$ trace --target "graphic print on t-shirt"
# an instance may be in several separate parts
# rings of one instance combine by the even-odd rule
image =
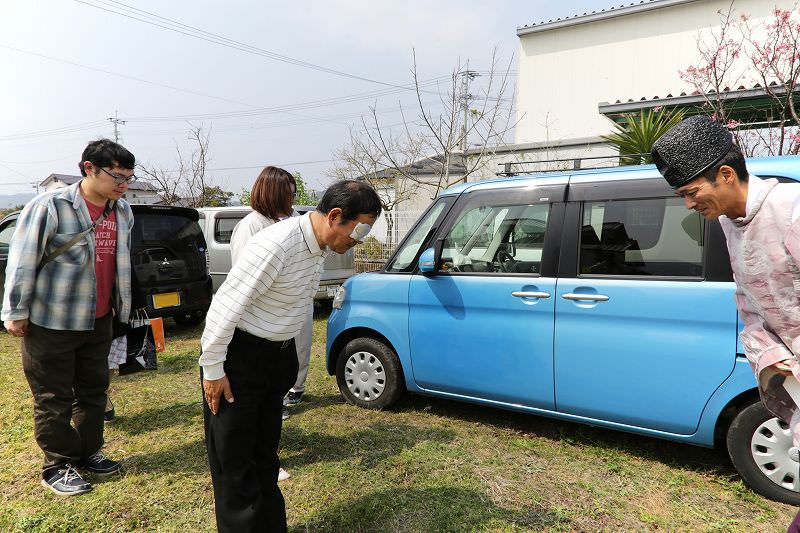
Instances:
[[[95,245],[96,243],[95,259],[96,263],[101,263],[109,260],[113,261],[116,251],[116,223],[114,214],[112,212],[95,230]]]
[[[95,266],[97,302],[96,307],[96,318],[104,316],[111,311],[111,296],[116,274],[116,253],[117,235],[116,214],[113,210],[95,229]],[[92,220],[96,220],[101,215],[105,208],[104,206],[96,206],[87,201],[87,205]]]

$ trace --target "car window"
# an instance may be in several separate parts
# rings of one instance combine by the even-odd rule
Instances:
[[[0,254],[6,254],[9,252],[10,242],[16,227],[16,219],[14,219],[0,230]]]
[[[134,267],[134,278],[140,282],[158,282],[179,279],[199,279],[206,276],[205,241],[198,223],[185,216],[172,215],[162,212],[155,213],[135,213],[135,222],[132,232],[132,263]]]
[[[465,209],[445,238],[441,257],[450,272],[468,273],[473,272],[488,272],[504,274],[538,274],[540,271],[545,232],[550,208],[549,204],[521,205],[480,205]]]
[[[197,214],[199,214],[198,223],[200,227],[202,232],[205,232],[206,224],[206,217],[204,213],[200,212]]]
[[[440,200],[426,213],[418,224],[405,240],[392,261],[386,268],[387,271],[402,271],[409,268],[418,254],[430,231],[433,226],[443,213],[446,203],[444,199]]]
[[[215,222],[214,233],[214,240],[219,243],[230,243],[233,230],[236,225],[242,218],[229,218],[217,218]]]
[[[699,277],[704,272],[702,263],[705,228],[705,221],[698,212],[686,210],[680,198],[657,198],[653,199],[619,200],[584,203],[580,245],[580,275]]]

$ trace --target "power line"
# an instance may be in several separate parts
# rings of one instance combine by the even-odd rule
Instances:
[[[3,185],[28,185],[31,183],[28,181],[24,181],[26,182],[17,182],[3,183]],[[1,177],[0,179],[2,179]]]
[[[328,159],[324,160],[318,160],[294,162],[282,163],[268,163],[252,166],[229,167],[211,168],[205,169],[208,171],[218,171],[241,170],[261,169],[268,165],[279,166],[277,167],[300,166],[310,164],[328,163],[329,162],[344,161],[341,159]],[[160,172],[173,173],[180,172],[180,170],[174,169],[159,169]]]
[[[28,179],[29,180],[33,180],[34,178],[28,175],[18,171],[10,167],[0,163],[0,167],[4,168],[18,175]]]
[[[0,137],[0,141],[33,138],[71,133],[93,129],[105,124],[105,121],[97,120],[98,121],[87,122],[46,130],[42,130]]]
[[[215,128],[214,132],[238,131],[276,127],[293,126],[319,122],[332,122],[340,124],[339,120],[345,120],[362,116],[364,112],[349,113],[319,117],[302,118],[291,121],[247,125],[249,124],[234,125],[220,128]],[[0,141],[4,141],[51,136],[90,130],[103,126],[106,122],[102,120],[97,120],[46,130],[42,130],[0,137]],[[181,133],[186,130],[150,130],[146,131],[126,130],[129,134],[141,135],[146,134],[166,134]],[[377,114],[389,113],[399,111],[401,107],[376,109]],[[146,122],[139,119],[127,119],[119,123],[134,122]],[[67,157],[38,162],[45,163],[67,158]],[[424,104],[436,106],[437,102],[431,101]],[[261,113],[255,113],[247,116],[255,116]],[[232,116],[228,118],[238,118],[238,115]],[[33,163],[18,163],[22,164],[35,164]],[[107,119],[113,122],[113,118]]]
[[[304,161],[299,162],[281,163],[267,163],[260,165],[255,166],[237,167],[230,167],[209,169],[207,170],[214,171],[239,170],[243,170],[258,169],[263,168],[269,164],[280,167],[291,166],[299,166],[309,164],[327,163],[330,162],[341,161],[341,159],[328,159],[326,160]]]
[[[84,0],[73,0],[79,3],[154,26],[205,41],[270,59],[334,75],[381,85],[409,90],[407,87],[333,69],[280,54],[218,35],[156,14],[148,11],[139,9],[114,0],[107,1],[99,0],[94,1],[107,6],[112,6],[116,9],[121,9],[129,14],[95,4]]]
[[[399,89],[386,89],[316,100],[282,106],[252,110],[232,112],[225,112],[206,114],[138,117],[128,117],[127,120],[133,122],[149,122],[197,120],[205,120],[248,117],[288,110],[308,109],[355,102],[361,100],[375,98],[401,92]],[[445,77],[438,77],[421,83],[420,86],[427,86],[434,85]]]
[[[323,119],[340,120],[356,119],[362,117],[365,113],[360,111],[335,115],[330,115],[313,119],[299,119],[290,121],[236,124],[214,128],[215,133],[244,131],[258,129],[265,129],[281,127],[289,127],[314,123],[326,120]],[[145,134],[163,134],[180,133],[186,130],[137,130],[127,129],[127,135],[136,134],[140,135]],[[377,109],[374,112],[379,115],[401,111],[403,107],[393,107],[389,108]],[[423,103],[431,109],[441,105],[441,102],[432,101]]]
[[[122,78],[160,87],[165,88],[222,101],[256,109],[263,109],[261,106],[211,95],[188,89],[185,89],[135,77],[85,65],[74,62],[53,57],[42,54],[5,45],[0,45],[0,48],[8,49],[17,52],[31,55],[57,62]],[[313,118],[306,115],[284,111],[276,110],[276,112],[280,112],[305,118]],[[0,140],[5,140],[1,137]]]
[[[400,91],[399,89],[375,91],[311,101],[279,107],[266,108],[252,104],[212,95],[157,82],[98,68],[43,54],[6,45],[0,44],[1,48],[77,67],[147,84],[253,108],[252,110],[226,113],[157,117],[142,117],[125,119],[131,121],[157,121],[226,118],[243,117],[271,113],[282,113],[306,119],[321,120],[320,118],[292,112],[291,109],[307,109],[343,103],[348,103],[362,99],[386,95]],[[12,140],[74,132],[94,129],[105,121],[94,121],[87,123],[82,123],[58,129],[4,136],[0,137],[0,141]],[[443,76],[422,82],[426,86],[438,83],[445,77]],[[333,120],[328,121],[341,125],[347,125]]]
[[[47,160],[39,161],[0,161],[0,163],[11,164],[19,164],[24,165],[41,164],[47,163],[69,159],[73,159],[73,158],[77,159],[74,154],[66,156]]]

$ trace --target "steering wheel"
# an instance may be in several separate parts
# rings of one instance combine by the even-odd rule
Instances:
[[[516,260],[505,250],[501,249],[497,251],[496,257],[501,271],[504,272],[510,272],[513,267],[516,263]]]

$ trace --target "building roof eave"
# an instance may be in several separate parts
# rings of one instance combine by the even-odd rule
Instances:
[[[625,115],[645,110],[661,108],[674,109],[681,109],[689,115],[696,114],[704,114],[708,112],[708,102],[719,100],[728,112],[730,119],[750,127],[757,127],[766,123],[765,118],[774,110],[777,104],[775,97],[781,97],[785,96],[787,89],[781,86],[771,86],[767,89],[759,85],[750,88],[740,87],[734,90],[724,90],[717,93],[697,94],[673,96],[669,95],[663,98],[656,97],[651,99],[630,100],[626,102],[618,101],[614,103],[602,102],[598,103],[598,112],[616,122],[625,122]],[[800,102],[800,86],[794,92],[793,100]]]
[[[641,0],[640,2],[609,9],[562,18],[554,20],[544,21],[520,27],[516,31],[518,37],[529,34],[547,31],[605,20],[618,17],[636,14],[649,11],[666,8],[699,1],[700,0]]]

